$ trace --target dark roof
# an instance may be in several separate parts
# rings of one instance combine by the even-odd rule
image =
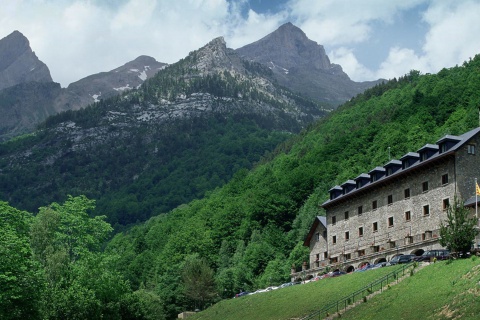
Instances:
[[[403,163],[399,160],[394,159],[390,161],[386,164],[385,165],[384,167],[386,168],[390,166],[401,166],[402,164]]]
[[[425,145],[416,152],[422,152],[422,151],[430,149],[431,150],[439,150],[439,146],[435,144],[427,144]]]
[[[407,168],[401,168],[389,176],[384,176],[379,179],[359,188],[354,189],[333,199],[329,199],[322,204],[324,208],[339,201],[346,199],[360,191],[376,186],[388,181],[394,181],[392,179],[397,179],[405,173],[410,172],[416,169],[421,168],[437,160],[442,159],[453,154],[469,140],[480,132],[480,126],[459,136],[446,135],[437,141],[438,144],[448,141],[457,142],[447,151],[440,154],[438,147],[431,146],[427,144],[428,147],[437,150],[428,160],[416,162]],[[383,167],[385,168],[396,165],[401,166],[402,162],[398,160],[391,160]],[[376,170],[380,167],[375,167],[371,172]],[[409,154],[419,154],[417,153],[406,153]]]
[[[362,179],[370,179],[370,175],[365,173],[360,174],[356,179],[355,177],[355,180]]]
[[[401,157],[400,160],[403,160],[409,158],[418,158],[420,157],[419,153],[412,152],[408,152],[408,153]]]
[[[350,184],[351,185],[356,185],[355,181],[353,180],[348,180],[342,184],[342,186]]]
[[[317,216],[312,225],[309,232],[306,237],[303,245],[305,246],[309,246],[310,244],[311,239],[318,225],[321,224],[326,228],[327,228],[327,224],[326,217],[324,216]]]
[[[464,206],[467,207],[474,207],[476,202],[478,203],[476,204],[480,203],[480,195],[477,199],[474,195],[473,197],[471,197],[464,202]]]
[[[386,171],[384,167],[380,167],[378,166],[373,169],[369,171],[369,174],[376,171],[383,172],[385,172]]]

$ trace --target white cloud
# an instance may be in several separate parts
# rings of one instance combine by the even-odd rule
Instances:
[[[348,74],[351,79],[374,79],[374,74],[358,61],[354,54],[352,50],[345,47],[341,47],[337,49],[332,51],[328,55],[331,61],[335,61],[335,63],[340,65],[344,71]]]
[[[449,67],[462,63],[480,52],[480,43],[479,39],[480,29],[480,1],[443,1],[441,2],[434,2],[432,6],[428,9],[424,16],[425,21],[430,24],[431,28],[427,34],[425,44],[423,48],[425,57],[429,61],[426,72],[437,72],[444,67]]]
[[[395,77],[397,78],[404,75],[412,70],[420,70],[424,69],[425,63],[425,58],[418,56],[412,49],[393,47],[390,51],[388,57],[385,61],[381,63],[379,70],[376,71],[377,78],[391,79]]]
[[[383,0],[368,0],[362,1],[340,0],[325,0],[321,1],[301,0],[291,0],[289,3],[291,14],[300,28],[313,39],[319,43],[326,46],[336,46],[349,45],[360,42],[366,41],[370,38],[372,30],[372,24],[377,21],[385,23],[393,23],[394,17],[399,10],[405,10],[414,7],[424,0],[385,1]]]
[[[480,32],[480,0],[453,1],[413,0],[394,1],[374,0],[355,1],[347,0],[284,0],[283,10],[277,11],[270,10],[260,13],[249,9],[248,0],[229,1],[225,0],[117,0],[113,1],[95,0],[17,0],[4,2],[0,11],[0,39],[19,29],[30,41],[30,45],[40,59],[48,65],[54,80],[65,86],[90,74],[113,69],[141,55],[149,55],[162,62],[173,63],[186,56],[190,51],[200,48],[215,37],[224,36],[229,47],[237,48],[260,39],[276,29],[285,22],[290,21],[302,29],[309,38],[324,46],[329,53],[330,60],[341,65],[346,73],[355,81],[397,77],[417,68],[422,72],[436,72],[442,68],[460,64],[480,51],[480,43],[477,39]],[[421,39],[423,46],[415,48],[392,43],[390,48],[384,48],[383,58],[373,51],[367,55],[377,58],[376,67],[367,68],[366,63],[358,58],[360,50],[368,50],[370,43],[379,43],[373,35],[378,28],[395,25],[406,11],[424,9],[423,22],[428,28],[426,35]],[[405,37],[420,36],[413,34],[398,34]]]

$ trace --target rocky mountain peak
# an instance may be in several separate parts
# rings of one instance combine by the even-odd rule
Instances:
[[[223,37],[217,37],[201,48],[194,53],[196,59],[196,63],[195,68],[205,74],[215,72],[222,69],[233,69],[238,68],[238,64],[232,60],[233,57],[229,53],[229,49],[227,49],[225,41]]]
[[[53,82],[48,67],[42,62],[37,57],[30,47],[28,39],[19,31],[15,31],[6,37],[0,40],[0,90],[9,87],[22,83],[33,82]]]
[[[235,50],[240,57],[263,64],[272,70],[278,83],[295,91],[303,93],[310,97],[329,104],[335,106],[346,101],[369,87],[373,86],[377,82],[359,83],[352,81],[339,65],[331,63],[323,46],[308,38],[302,30],[291,23],[286,23],[260,40]]]
[[[317,69],[330,69],[332,66],[325,52],[324,47],[309,39],[303,31],[291,23],[286,23],[270,34],[259,40],[253,43],[236,50],[241,56],[245,56],[251,58],[257,62],[270,64],[271,69],[278,68],[288,73],[288,69],[302,65]]]

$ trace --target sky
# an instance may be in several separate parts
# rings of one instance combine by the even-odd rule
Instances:
[[[28,38],[32,49],[40,60],[47,64],[53,79],[64,87],[91,74],[112,70],[142,55],[148,55],[160,62],[174,63],[218,36],[223,36],[228,47],[235,49],[261,39],[286,22],[290,22],[303,30],[308,38],[323,46],[331,62],[339,64],[352,80],[361,81],[398,78],[413,69],[418,70],[422,73],[435,73],[442,69],[460,65],[480,52],[480,0],[0,0],[0,39],[17,30]]]

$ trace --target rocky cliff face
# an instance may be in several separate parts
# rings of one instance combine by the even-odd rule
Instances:
[[[379,82],[365,82],[359,83],[352,81],[339,65],[331,63],[322,46],[309,39],[302,30],[290,23],[286,23],[272,33],[257,41],[236,50],[241,57],[264,64],[273,71],[278,82],[283,85],[293,90],[307,95],[312,98],[325,102],[335,106],[348,100]]]
[[[153,58],[146,56],[141,56],[136,59],[108,72],[104,72],[92,75],[71,84],[66,88],[61,89],[58,83],[53,82],[48,67],[38,59],[30,47],[28,39],[18,31],[17,31],[0,40],[0,113],[4,116],[0,117],[0,142],[21,134],[33,131],[36,126],[50,116],[62,111],[80,109],[101,99],[105,99],[122,93],[130,89],[137,88],[146,80],[165,67],[165,63],[158,62]]]
[[[107,72],[103,72],[86,77],[69,85],[55,101],[54,103],[56,111],[73,110],[77,110],[102,99],[108,98],[138,87],[146,80],[165,67],[166,63],[157,62],[154,58],[147,56],[140,56],[134,60],[129,62],[122,66]]]
[[[11,87],[18,84],[30,82],[53,82],[48,68],[44,63],[40,61],[30,47],[28,39],[23,34],[18,31],[15,31],[3,39],[0,39],[0,90],[6,88]]]

